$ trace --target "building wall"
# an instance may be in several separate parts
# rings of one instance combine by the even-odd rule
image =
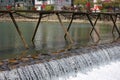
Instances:
[[[55,6],[57,10],[61,10],[61,7],[66,6],[71,6],[71,0],[55,0]]]
[[[41,0],[35,0],[35,5],[42,5],[44,3],[50,4],[54,4],[56,0],[43,0],[45,1]]]
[[[14,0],[0,0],[0,6],[5,6],[10,5],[14,5]]]
[[[45,1],[39,0],[35,0],[35,5],[38,10],[41,10],[41,5],[45,3],[48,4],[53,4],[56,10],[60,10],[62,6],[70,6],[71,4],[71,0],[43,0]]]
[[[10,5],[15,6],[15,3],[20,2],[25,2],[27,4],[29,5],[27,6],[31,5],[35,4],[34,3],[33,4],[34,0],[0,0],[0,6],[5,6]],[[30,3],[31,3],[31,4],[30,5]]]
[[[23,2],[27,5],[25,6],[31,6],[36,5],[34,6],[39,8],[39,11],[41,9],[41,5],[44,3],[49,4],[53,4],[56,10],[57,8],[57,10],[61,9],[62,6],[66,6],[69,5],[70,7],[71,3],[71,0],[43,0],[45,1],[41,0],[0,0],[0,6],[5,6],[10,5],[14,6],[17,4],[15,3]]]
[[[37,10],[41,10],[41,6],[44,4],[55,4],[55,1],[57,0],[43,0],[45,1],[41,0],[35,0],[35,8],[36,6]]]

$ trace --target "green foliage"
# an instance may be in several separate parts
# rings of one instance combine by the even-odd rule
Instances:
[[[46,5],[45,10],[48,11],[54,10],[54,6],[52,5]]]
[[[103,9],[103,10],[100,11],[102,12],[107,12],[107,9]]]
[[[101,0],[97,0],[97,3],[100,4],[103,2]]]
[[[75,5],[80,4],[85,5],[86,4],[88,0],[74,0],[74,3]]]
[[[24,7],[16,7],[16,10],[26,10],[26,7],[22,6]]]
[[[108,7],[112,5],[113,4],[109,2],[108,4],[108,2],[104,2],[103,4],[102,2],[103,8],[104,8]]]
[[[112,2],[104,2],[106,3],[102,3],[103,7],[103,8],[110,7],[119,7],[120,3]]]
[[[113,3],[114,7],[119,7],[120,5],[120,3],[115,2]]]

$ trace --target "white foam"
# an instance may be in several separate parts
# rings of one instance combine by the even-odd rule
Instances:
[[[66,80],[120,80],[120,61],[118,62],[112,62],[111,64],[99,67],[100,68],[94,68],[92,71],[88,72],[86,73],[88,74],[79,73],[78,72],[77,77],[71,77],[68,79]]]

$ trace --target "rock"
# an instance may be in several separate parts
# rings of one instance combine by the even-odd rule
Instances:
[[[50,56],[52,55],[47,53],[43,53],[40,55]]]
[[[9,65],[2,65],[1,67],[0,65],[0,69],[3,71],[9,70],[11,69],[7,66]]]
[[[65,52],[67,50],[65,49],[57,51],[58,53]]]
[[[3,62],[8,62],[10,60],[8,59],[4,59]]]
[[[33,55],[32,58],[35,59],[39,59],[39,56],[37,55]]]
[[[29,58],[21,58],[20,60],[24,62],[29,61]]]
[[[11,59],[7,61],[10,63],[18,63],[18,60],[14,59]]]
[[[60,54],[58,52],[54,52],[51,54]]]
[[[26,57],[29,58],[33,56],[29,55]]]
[[[11,68],[9,69],[13,69],[18,68],[18,65],[14,65],[9,67]]]
[[[4,63],[0,61],[0,66],[4,64]]]

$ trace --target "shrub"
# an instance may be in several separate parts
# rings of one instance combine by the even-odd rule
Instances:
[[[54,6],[52,5],[46,5],[45,10],[48,11],[54,10]]]

